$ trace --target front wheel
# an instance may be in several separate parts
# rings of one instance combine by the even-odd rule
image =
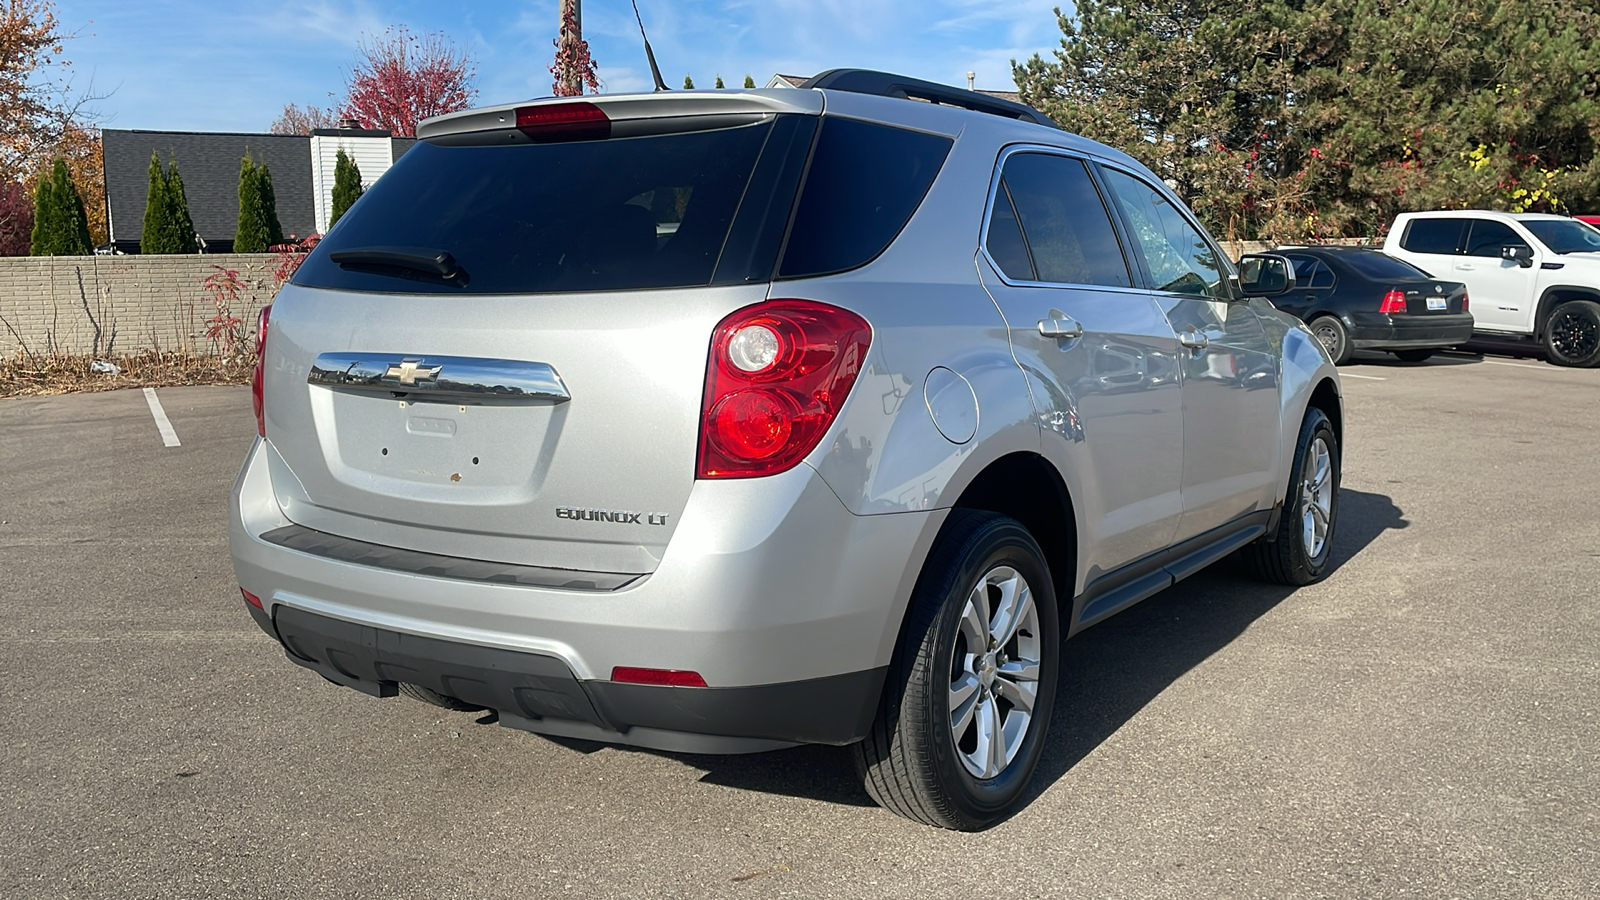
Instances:
[[[1051,719],[1061,648],[1056,600],[1046,560],[1028,530],[1014,519],[990,512],[955,510],[930,553],[913,594],[876,719],[867,737],[854,746],[857,765],[868,793],[883,807],[920,823],[960,830],[979,830],[1009,813],[1027,788],[1040,757]]]
[[[1315,318],[1309,325],[1310,329],[1327,350],[1334,365],[1344,365],[1349,359],[1352,352],[1351,342],[1346,327],[1336,316],[1324,315]]]
[[[1545,346],[1550,360],[1557,365],[1572,367],[1594,367],[1600,364],[1600,304],[1585,300],[1564,302],[1553,311],[1545,328]]]
[[[1395,356],[1401,361],[1409,363],[1418,363],[1426,361],[1434,355],[1434,351],[1430,349],[1409,349],[1393,351]]]
[[[1291,586],[1303,586],[1319,580],[1326,573],[1337,521],[1341,465],[1339,445],[1328,416],[1319,409],[1312,408],[1307,411],[1300,430],[1283,509],[1276,532],[1265,536],[1243,549],[1245,559],[1263,580]]]

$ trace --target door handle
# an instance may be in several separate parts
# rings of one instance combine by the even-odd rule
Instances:
[[[1052,310],[1051,318],[1040,320],[1037,327],[1040,334],[1046,338],[1071,339],[1081,337],[1084,332],[1083,326],[1071,318]]]
[[[1202,350],[1209,346],[1209,339],[1203,334],[1191,328],[1181,333],[1178,338],[1181,345],[1191,350]]]
[[[1475,269],[1474,265],[1463,264],[1459,264],[1455,267],[1457,271],[1474,271]]]

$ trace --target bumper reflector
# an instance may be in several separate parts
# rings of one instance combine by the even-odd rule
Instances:
[[[612,671],[611,680],[617,682],[684,687],[708,687],[701,674],[691,671],[617,666]]]
[[[241,588],[240,591],[245,601],[256,608],[264,610],[262,602],[257,596]]]

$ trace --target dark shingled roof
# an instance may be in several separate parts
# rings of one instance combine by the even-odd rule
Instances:
[[[103,129],[102,133],[105,181],[113,236],[120,245],[139,242],[149,185],[148,172],[152,151],[158,154],[164,166],[175,158],[182,176],[190,212],[197,232],[208,242],[231,243],[237,231],[239,172],[246,149],[258,163],[265,162],[271,171],[278,216],[285,234],[307,235],[315,231],[309,138],[304,136],[232,133],[204,133]]]

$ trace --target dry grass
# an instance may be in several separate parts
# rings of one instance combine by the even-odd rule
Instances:
[[[254,365],[254,356],[220,357],[183,352],[144,352],[118,356],[108,360],[123,369],[117,376],[91,372],[92,356],[20,354],[8,360],[0,360],[0,398],[20,396],[105,391],[132,387],[194,385],[228,385],[249,383]]]

